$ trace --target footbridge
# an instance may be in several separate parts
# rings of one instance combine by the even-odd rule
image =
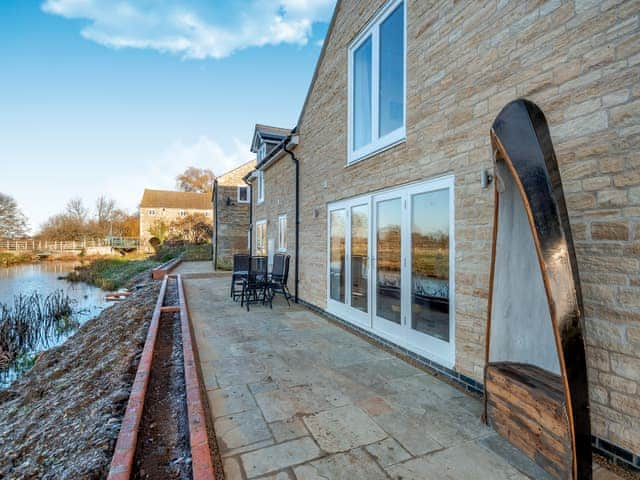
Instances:
[[[84,252],[88,255],[95,254],[107,254],[115,252],[126,253],[137,250],[139,246],[139,239],[136,237],[105,237],[107,238],[75,240],[54,240],[27,238],[19,239],[0,239],[0,251],[5,251],[21,253],[31,253],[43,257],[55,254],[67,253],[71,254]]]

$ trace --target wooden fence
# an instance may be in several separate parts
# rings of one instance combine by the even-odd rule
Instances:
[[[33,239],[0,239],[0,251],[47,251],[56,252],[80,250],[93,247],[137,248],[139,243],[138,238],[122,237],[111,237],[103,239],[89,239],[74,241],[39,240]]]

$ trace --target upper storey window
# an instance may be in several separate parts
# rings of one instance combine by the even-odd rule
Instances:
[[[257,203],[260,204],[264,202],[264,173],[261,169],[257,173]]]
[[[257,153],[257,161],[258,163],[262,161],[266,156],[266,143],[262,143]]]
[[[245,185],[239,185],[237,188],[237,199],[238,203],[247,203],[250,201],[249,196],[249,187]]]
[[[405,63],[406,51],[405,3],[400,0],[392,0],[385,7],[353,42],[349,49],[349,164],[366,156],[399,142],[405,138]]]

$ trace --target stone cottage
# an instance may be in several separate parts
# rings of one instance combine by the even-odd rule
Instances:
[[[157,238],[165,235],[171,223],[180,218],[195,214],[200,214],[207,218],[209,222],[212,222],[213,213],[210,193],[200,193],[145,189],[139,206],[140,216],[140,244],[144,251],[152,251],[154,243],[161,242],[164,238]]]
[[[212,192],[213,214],[213,259],[215,268],[229,267],[234,253],[249,253],[249,242],[248,233],[250,222],[250,186],[244,181],[244,177],[254,169],[256,162],[252,160],[216,178]]]
[[[295,255],[291,216],[295,208],[295,168],[299,164],[299,299],[306,304],[331,315],[358,330],[425,360],[439,371],[472,390],[482,391],[483,383],[494,195],[480,172],[493,169],[489,131],[496,116],[507,103],[522,96],[536,103],[546,115],[558,160],[576,251],[584,304],[593,447],[615,461],[640,470],[640,14],[639,1],[580,2],[426,2],[419,0],[339,0],[296,128],[292,134],[283,129],[283,138],[264,164],[259,154],[253,181],[253,253],[270,254],[278,249],[279,216],[286,215],[287,251]],[[430,292],[442,304],[427,309],[415,302],[419,292]]]

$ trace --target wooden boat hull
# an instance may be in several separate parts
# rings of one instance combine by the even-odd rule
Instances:
[[[495,158],[495,207],[486,354],[485,391],[485,417],[488,423],[527,453],[556,478],[591,479],[591,441],[587,375],[583,335],[582,302],[577,266],[569,222],[557,163],[547,123],[541,110],[533,103],[521,99],[510,103],[499,114],[492,127],[491,140]],[[500,385],[511,385],[507,389],[527,391],[526,395],[501,397]],[[532,452],[523,447],[532,442],[536,445]],[[553,414],[544,419],[551,409]]]

